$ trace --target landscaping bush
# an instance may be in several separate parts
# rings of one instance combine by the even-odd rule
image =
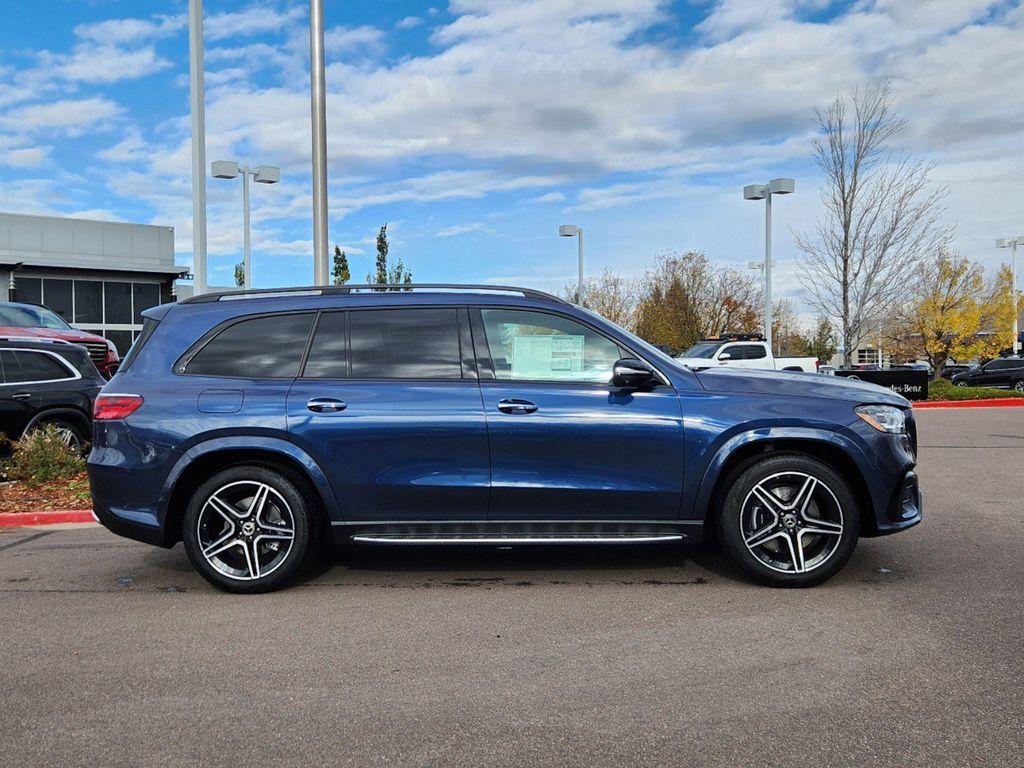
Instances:
[[[85,462],[80,449],[75,446],[69,446],[54,425],[46,425],[25,435],[15,443],[8,472],[11,479],[21,480],[30,485],[37,485],[56,480],[74,477],[85,470]]]
[[[1024,397],[1024,393],[1008,390],[984,387],[957,387],[947,380],[937,379],[929,383],[929,400],[945,400],[956,401]]]

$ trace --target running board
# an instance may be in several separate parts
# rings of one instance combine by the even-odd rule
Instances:
[[[525,535],[479,534],[461,535],[441,534],[435,535],[374,533],[352,535],[351,540],[357,543],[404,545],[462,544],[483,545],[512,545],[593,544],[631,544],[682,541],[686,537],[682,534],[607,534]]]

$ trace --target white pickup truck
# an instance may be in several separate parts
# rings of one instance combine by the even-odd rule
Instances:
[[[716,367],[731,367],[789,371],[817,372],[818,362],[815,357],[775,357],[763,337],[750,335],[740,335],[728,337],[706,339],[697,343],[676,358],[681,363],[695,369],[702,369]]]

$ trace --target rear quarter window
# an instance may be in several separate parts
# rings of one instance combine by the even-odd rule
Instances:
[[[243,378],[293,378],[297,375],[315,313],[293,313],[291,314],[268,315],[236,321],[219,331],[196,351],[187,356],[183,367],[179,364],[177,372],[192,375]]]

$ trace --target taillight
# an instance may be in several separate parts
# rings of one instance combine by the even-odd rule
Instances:
[[[101,394],[96,397],[93,412],[93,418],[98,421],[123,419],[133,413],[143,404],[144,400],[142,396],[134,394]]]

